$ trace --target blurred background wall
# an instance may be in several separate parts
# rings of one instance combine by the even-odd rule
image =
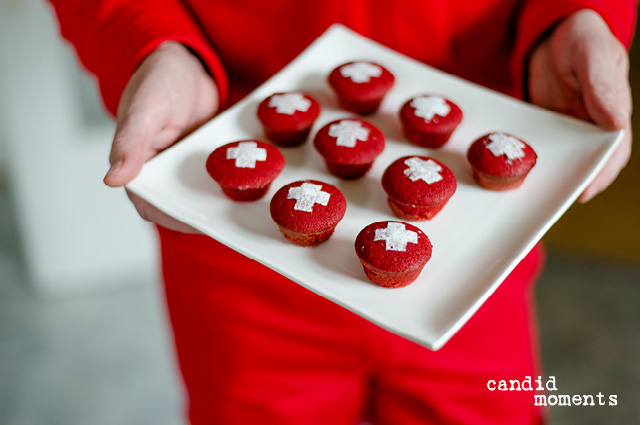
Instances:
[[[587,204],[573,206],[551,229],[544,239],[550,247],[600,259],[617,260],[634,264],[640,264],[640,156],[638,138],[640,138],[640,113],[636,113],[633,118],[633,127],[635,131],[634,151],[628,165],[620,174],[614,184]],[[640,41],[636,40],[631,51],[631,66],[630,80],[634,94],[640,86]],[[636,94],[634,101],[634,111],[640,111],[640,97]]]
[[[153,229],[138,218],[121,190],[108,189],[102,184],[114,125],[101,110],[94,81],[80,70],[70,47],[60,40],[51,8],[41,0],[0,0],[0,424],[182,424],[180,383],[176,375],[162,299],[158,289],[157,262]],[[640,155],[637,150],[615,184],[588,204],[573,206],[545,237],[549,251],[549,264],[537,287],[545,372],[558,376],[558,383],[570,394],[618,393],[619,407],[605,409],[576,407],[552,409],[552,424],[640,423],[640,337],[640,285]],[[640,88],[640,45],[636,42],[632,51],[631,86]],[[640,114],[635,115],[634,127],[640,135]]]
[[[121,190],[110,190],[100,182],[108,167],[109,139],[114,133],[114,124],[102,113],[93,79],[80,70],[71,49],[61,41],[49,5],[37,0],[0,0],[0,173],[4,189],[9,192],[20,253],[31,289],[40,294],[93,289],[97,286],[111,286],[132,275],[145,276],[155,269],[155,253],[152,232],[135,215]]]

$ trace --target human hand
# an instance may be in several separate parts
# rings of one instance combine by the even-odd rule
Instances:
[[[176,142],[213,117],[218,108],[218,91],[213,79],[205,70],[200,61],[182,45],[176,42],[164,42],[148,56],[132,76],[123,93],[117,110],[117,127],[111,150],[110,159],[111,167],[104,179],[105,184],[114,187],[121,187],[132,181],[139,173],[145,161]],[[172,218],[128,190],[128,196],[142,218],[177,231],[192,233],[197,231],[190,226]]]
[[[529,72],[528,91],[531,102],[540,106],[591,121],[607,130],[625,130],[624,139],[600,173],[581,195],[578,201],[586,202],[609,186],[628,162],[631,152],[632,139],[630,122],[631,110],[631,93],[628,80],[629,61],[625,48],[614,36],[601,16],[591,10],[581,10],[571,15],[559,23],[550,36],[541,42],[531,54],[528,67]]]

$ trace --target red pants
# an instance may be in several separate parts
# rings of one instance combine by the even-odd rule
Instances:
[[[188,236],[160,229],[167,300],[181,369],[189,397],[189,415],[193,425],[260,424],[354,425],[364,418],[377,425],[450,424],[500,424],[519,425],[540,423],[540,413],[534,405],[532,392],[499,392],[486,389],[489,380],[534,378],[538,376],[536,331],[530,287],[542,261],[541,248],[535,248],[462,329],[441,350],[434,352],[380,328],[205,236]]]

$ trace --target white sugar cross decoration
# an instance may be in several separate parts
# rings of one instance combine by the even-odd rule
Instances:
[[[337,138],[336,143],[337,146],[342,146],[351,148],[355,147],[358,140],[365,142],[367,141],[370,133],[370,130],[362,126],[359,121],[343,120],[336,124],[332,124],[329,129],[329,136]]]
[[[430,159],[425,161],[417,157],[411,157],[403,162],[410,167],[404,170],[404,174],[412,181],[422,180],[428,184],[432,184],[443,179],[442,175],[439,173],[442,171],[442,167],[434,161]]]
[[[405,224],[396,222],[389,222],[386,228],[380,228],[375,230],[375,234],[374,241],[384,240],[386,245],[385,248],[388,251],[406,251],[407,243],[418,243],[418,236],[417,232],[406,229]]]
[[[227,148],[226,155],[226,159],[235,159],[235,168],[255,168],[256,164],[256,161],[265,161],[267,158],[267,150],[263,148],[258,148],[256,142],[241,142],[235,147]]]
[[[446,117],[449,113],[451,109],[449,104],[442,97],[434,96],[427,96],[423,97],[419,97],[412,100],[410,104],[415,110],[415,115],[424,119],[427,121],[431,121],[435,115]]]
[[[297,93],[288,93],[277,95],[273,95],[270,99],[268,105],[270,107],[276,108],[276,112],[281,114],[292,115],[297,111],[306,112],[311,105],[311,101],[303,96],[305,95],[295,92]]]
[[[301,186],[289,188],[287,199],[297,199],[293,209],[312,213],[314,204],[319,204],[327,207],[330,198],[330,194],[321,190],[323,186],[309,183],[303,183]]]
[[[355,62],[350,64],[342,66],[340,69],[340,73],[343,77],[351,79],[354,83],[365,83],[370,81],[371,77],[379,77],[382,73],[382,68],[374,64],[366,62]]]
[[[523,150],[526,146],[521,141],[513,137],[503,133],[495,133],[488,136],[491,141],[486,147],[497,157],[502,155],[506,155],[509,161],[526,156]]]

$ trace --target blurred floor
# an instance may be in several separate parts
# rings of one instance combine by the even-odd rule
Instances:
[[[0,189],[0,424],[7,425],[177,425],[182,423],[181,388],[174,367],[161,297],[156,282],[141,282],[113,291],[53,299],[39,299],[28,293],[15,258],[15,238],[10,229],[11,218],[7,214],[7,196]],[[618,405],[614,407],[556,407],[551,410],[552,425],[599,425],[609,423],[627,424],[640,423],[640,344],[638,329],[640,322],[640,267],[568,255],[558,250],[551,250],[547,267],[537,287],[545,375],[557,377],[558,394],[618,395]]]
[[[173,354],[167,329],[159,286],[151,277],[146,281],[131,283],[112,290],[65,297],[39,298],[30,293],[17,260],[16,238],[12,231],[7,194],[0,189],[0,425],[136,425],[140,424],[171,425],[182,424],[181,384],[173,365]]]
[[[587,406],[557,407],[551,409],[552,425],[640,424],[640,315],[640,267],[633,264],[602,260],[567,253],[557,249],[549,249],[548,264],[536,288],[545,376],[556,376],[558,391],[554,394],[583,395],[597,395],[600,391],[607,401],[609,395],[617,395],[618,404],[614,407]]]

